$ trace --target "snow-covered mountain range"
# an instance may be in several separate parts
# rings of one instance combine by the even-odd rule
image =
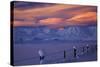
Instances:
[[[30,42],[35,40],[42,41],[46,41],[61,40],[73,40],[71,41],[80,40],[84,40],[82,41],[88,40],[86,41],[91,40],[96,40],[97,38],[97,27],[95,26],[67,26],[60,29],[61,28],[51,28],[44,26],[41,26],[37,27],[14,27],[13,30],[14,43],[15,41],[16,43],[19,42]]]

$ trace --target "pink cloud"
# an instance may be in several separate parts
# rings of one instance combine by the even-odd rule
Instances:
[[[63,23],[64,19],[62,18],[46,18],[48,19],[43,19],[38,22],[42,25],[46,25],[55,24]]]
[[[84,12],[86,13],[79,14],[72,17],[68,19],[66,19],[66,23],[69,24],[86,24],[88,22],[92,22],[90,21],[95,22],[97,21],[97,16],[96,12]]]

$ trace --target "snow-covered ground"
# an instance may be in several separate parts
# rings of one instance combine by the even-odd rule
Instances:
[[[60,63],[64,63],[67,62],[67,63],[71,62],[75,62],[88,61],[95,61],[97,58],[97,54],[96,41],[92,41],[88,42],[89,41],[85,42],[65,42],[59,41],[55,41],[53,42],[47,42],[35,43],[27,44],[29,43],[25,44],[14,44],[14,65],[27,65],[40,64],[39,56],[38,52],[40,48],[41,49],[44,51],[45,57],[43,61],[43,64]],[[74,58],[73,53],[74,55],[73,46],[75,46],[77,50],[77,56],[78,57]],[[64,59],[64,49],[66,52],[66,59]],[[86,47],[88,43],[89,47],[88,51],[87,53],[87,49]],[[86,48],[85,49],[85,50],[82,49]],[[83,52],[84,50],[84,54]]]

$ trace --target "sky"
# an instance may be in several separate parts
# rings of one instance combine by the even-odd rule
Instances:
[[[18,2],[14,2],[14,7],[13,11],[12,11],[14,15],[13,18],[14,16],[13,22],[12,22],[14,27],[19,26],[40,26],[44,25],[42,26],[58,27],[64,26],[77,25],[93,25],[97,24],[97,8],[96,6],[82,5],[78,5],[66,4],[62,4],[48,3],[44,3],[30,2],[16,1]]]

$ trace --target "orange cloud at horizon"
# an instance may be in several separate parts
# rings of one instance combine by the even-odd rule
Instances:
[[[38,22],[43,25],[56,24],[62,23],[64,20],[63,18],[49,18],[41,20]]]
[[[14,21],[13,24],[14,28],[16,26],[34,26],[34,23],[30,22],[26,22],[20,21]]]

